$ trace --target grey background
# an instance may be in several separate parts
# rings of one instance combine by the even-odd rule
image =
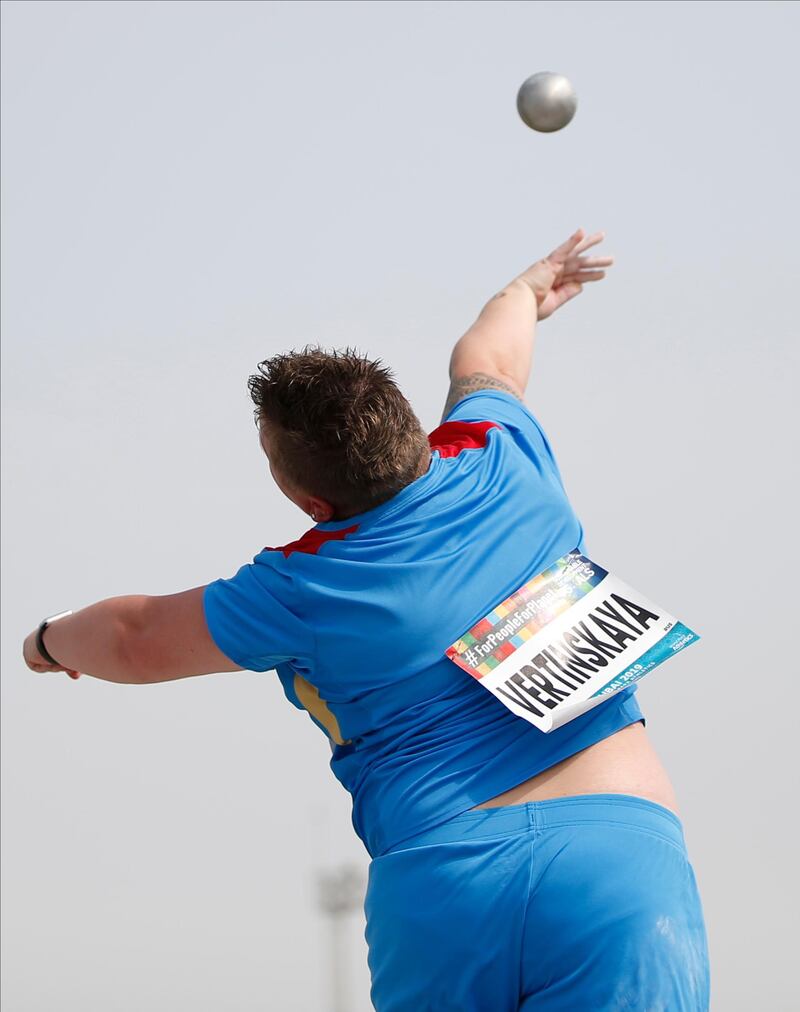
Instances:
[[[791,425],[796,421],[797,5],[785,3],[59,3],[5,3],[3,8],[3,543],[4,1012],[328,1009],[330,942],[315,905],[315,873],[366,857],[349,824],[349,799],[327,770],[328,746],[316,727],[284,700],[274,673],[221,675],[145,688],[30,674],[20,662],[21,641],[42,615],[124,593],[171,593],[232,574],[261,548],[295,539],[311,525],[272,483],[253,428],[245,380],[261,358],[311,341],[358,348],[391,364],[429,432],[440,420],[451,348],[495,290],[579,226],[608,233],[602,248],[618,257],[614,271],[541,327],[527,400],[549,433],[593,555],[700,632],[703,641],[638,689],[652,738],[673,779],[707,914],[715,1010],[796,1009],[794,930],[796,655],[796,477]],[[518,121],[514,99],[521,80],[541,68],[567,73],[580,95],[577,117],[563,133],[537,136]],[[369,1008],[362,923],[354,916],[344,931],[353,1012]]]

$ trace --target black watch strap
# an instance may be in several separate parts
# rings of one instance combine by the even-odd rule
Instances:
[[[49,663],[57,667],[63,667],[51,655],[44,644],[43,633],[49,625],[57,620],[73,613],[69,610],[43,619],[38,628],[36,639],[36,643],[37,649],[41,656]]]

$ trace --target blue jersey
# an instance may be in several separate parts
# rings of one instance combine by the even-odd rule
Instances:
[[[231,578],[210,582],[204,594],[205,617],[218,648],[242,668],[258,671],[276,670],[289,701],[305,710],[333,742],[331,769],[352,797],[354,828],[372,856],[496,796],[642,717],[633,685],[548,735],[513,713],[445,655],[445,650],[475,623],[529,579],[575,548],[585,552],[583,529],[569,503],[550,444],[531,411],[510,393],[487,388],[464,397],[428,437],[432,452],[428,471],[381,505],[347,519],[320,523],[290,545],[265,548]]]

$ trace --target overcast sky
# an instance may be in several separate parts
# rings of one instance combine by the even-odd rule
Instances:
[[[708,921],[716,1010],[788,1009],[794,997],[794,909],[787,900],[797,829],[789,771],[796,768],[796,492],[798,145],[796,128],[798,5],[790,3],[68,2],[2,5],[3,313],[4,1012],[326,1011],[331,941],[316,906],[315,875],[347,861],[366,869],[367,855],[351,830],[349,799],[330,774],[324,736],[284,699],[274,673],[233,673],[142,688],[28,673],[20,661],[22,639],[45,615],[123,593],[172,593],[232,574],[266,544],[286,544],[310,523],[272,484],[251,417],[246,381],[260,359],[310,342],[355,347],[390,364],[429,432],[441,418],[451,347],[496,290],[578,227],[606,230],[614,271],[541,327],[527,401],[548,431],[593,557],[702,634],[701,642],[639,686],[650,734],[674,782]],[[554,136],[531,133],[516,116],[517,87],[539,69],[567,73],[580,97],[572,124]],[[360,916],[343,928],[352,1012],[370,1008]]]

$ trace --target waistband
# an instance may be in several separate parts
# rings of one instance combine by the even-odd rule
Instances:
[[[561,826],[578,825],[589,822],[634,825],[666,837],[681,847],[685,847],[683,824],[677,814],[664,806],[643,797],[621,793],[594,793],[568,796],[484,809],[474,809],[456,816],[443,823],[402,842],[388,852],[426,845],[509,835],[528,830],[541,831]]]

